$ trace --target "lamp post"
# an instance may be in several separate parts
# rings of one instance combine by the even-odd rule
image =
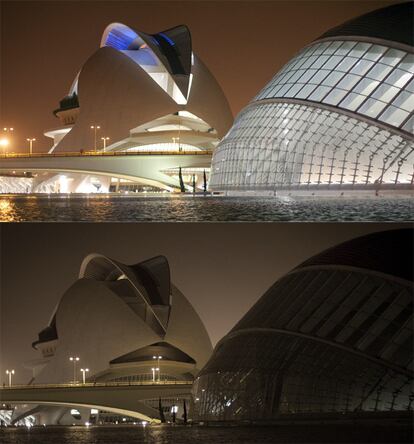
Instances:
[[[157,367],[158,375],[158,383],[160,380],[160,361],[162,358],[163,357],[159,355],[155,356],[154,354],[153,358],[154,360],[157,359],[157,365],[158,369]]]
[[[82,376],[83,384],[85,384],[85,373],[90,371],[89,370],[88,368],[82,369],[81,367],[80,371],[82,372]]]
[[[70,357],[69,360],[73,362],[73,376],[74,374],[73,382],[75,385],[76,381],[76,363],[81,359],[78,357]]]
[[[4,153],[2,154],[6,155],[6,148],[10,143],[10,139],[6,137],[5,137],[7,133],[10,133],[14,132],[14,128],[12,127],[3,127],[3,133],[5,133],[0,141],[0,146],[2,146],[4,151]]]
[[[94,130],[94,150],[96,153],[97,149],[97,130],[101,129],[99,125],[91,125],[90,128]]]
[[[3,149],[3,155],[6,156],[6,148],[9,144],[10,142],[8,141],[10,140],[5,137],[4,137],[0,139],[0,145]]]
[[[34,138],[28,138],[26,139],[29,143],[29,151],[30,155],[32,155],[33,143],[33,142],[37,140]]]
[[[181,150],[180,137],[172,137],[173,144],[179,145],[178,146],[178,151],[180,152]]]
[[[109,137],[101,137],[101,141],[102,139],[104,143],[104,153],[106,149],[106,141],[109,140]]]
[[[155,367],[151,368],[152,372],[153,383],[154,381],[155,383],[155,371],[159,371],[159,368],[153,368]]]
[[[9,387],[13,386],[12,385],[12,375],[16,374],[14,369],[11,370],[6,370],[6,373],[8,376]]]

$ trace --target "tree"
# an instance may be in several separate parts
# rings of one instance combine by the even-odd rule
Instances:
[[[185,192],[185,188],[182,175],[181,167],[179,167],[179,178],[180,186],[180,190],[183,194]]]
[[[183,403],[183,420],[184,424],[187,424],[187,414],[186,401],[184,398]]]
[[[159,414],[161,423],[165,423],[166,422],[164,414],[162,407],[161,401],[161,397],[159,397]]]
[[[207,183],[206,172],[204,168],[203,173],[203,185],[204,193],[208,192],[207,191]]]

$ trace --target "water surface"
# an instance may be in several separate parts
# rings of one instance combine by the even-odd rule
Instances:
[[[28,430],[24,427],[0,429],[0,443],[5,444],[234,444],[267,444],[314,443],[392,443],[412,442],[412,433],[407,426],[405,429],[381,426],[324,425],[263,427],[196,427],[150,426],[144,427],[140,426],[96,427],[34,427]]]
[[[60,195],[2,195],[0,199],[0,221],[20,222],[24,221],[95,222],[176,222],[283,221],[410,221],[414,219],[413,200],[409,198],[369,198],[363,199],[341,198],[309,198],[298,200],[282,200],[272,197],[250,197],[192,196],[170,195],[157,197],[106,195],[80,196]]]

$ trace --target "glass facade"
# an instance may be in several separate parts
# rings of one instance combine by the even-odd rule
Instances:
[[[210,186],[211,190],[259,190],[276,191],[282,189],[311,188],[375,188],[387,185],[398,186],[402,184],[410,187],[414,182],[414,140],[414,55],[388,46],[366,42],[334,40],[315,43],[305,48],[285,66],[238,116],[233,126],[214,152]]]
[[[308,46],[287,64],[257,96],[254,100],[259,101],[264,99],[287,98],[311,101],[339,107],[365,116],[413,133],[414,91],[414,55],[400,50],[380,45],[354,41],[327,41]]]
[[[304,186],[313,187],[328,186],[365,185],[413,183],[414,143],[403,136],[350,116],[317,107],[294,103],[279,102],[275,103],[254,104],[246,109],[238,116],[237,121],[214,153],[212,165],[212,175],[210,185],[212,189],[271,190]]]
[[[355,267],[327,265],[303,265],[288,274],[273,285],[216,347],[212,357],[196,379],[193,389],[195,418],[202,421],[217,420],[269,420],[284,414],[291,414],[405,411],[414,409],[413,360],[413,314],[412,285],[410,281],[382,273]]]

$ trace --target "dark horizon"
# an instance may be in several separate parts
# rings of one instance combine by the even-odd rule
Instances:
[[[78,71],[89,57],[98,49],[102,33],[109,23],[118,21],[148,33],[155,33],[185,23],[192,33],[193,49],[201,58],[216,78],[227,97],[234,116],[257,94],[274,75],[296,52],[331,28],[362,14],[400,1],[369,0],[313,1],[234,1],[118,1],[2,1],[1,6],[1,127],[15,127],[12,143],[7,150],[11,152],[24,152],[28,150],[26,138],[35,137],[34,152],[47,151],[52,145],[52,140],[42,135],[44,130],[60,126],[59,120],[54,117],[52,112],[67,93]]]

